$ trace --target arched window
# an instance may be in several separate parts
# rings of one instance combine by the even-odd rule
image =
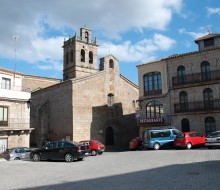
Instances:
[[[185,67],[183,66],[179,66],[177,70],[178,82],[180,84],[184,84],[186,81]]]
[[[190,132],[190,127],[189,120],[187,118],[183,118],[185,119],[182,119],[181,123],[182,131],[183,132]]]
[[[201,64],[201,79],[204,81],[211,80],[211,77],[210,64],[208,61],[203,61]]]
[[[109,68],[114,68],[114,62],[111,58],[109,61]]]
[[[66,63],[67,65],[69,62],[69,55],[67,51],[66,53],[66,57],[65,55]]]
[[[145,75],[144,76],[144,94],[145,96],[157,94],[162,94],[162,88],[161,73],[159,72],[151,72],[153,73],[149,73]]]
[[[183,91],[181,93],[180,91],[179,98],[180,106],[180,110],[185,111],[189,110],[188,109],[188,96],[187,92]]]
[[[163,104],[159,101],[155,100],[150,102],[146,105],[146,114],[147,118],[161,118],[164,112],[163,111]]]
[[[204,106],[205,109],[210,109],[214,107],[213,93],[212,89],[208,88],[206,88],[203,92]]]
[[[83,49],[81,49],[81,62],[85,62],[85,50]]]
[[[88,32],[85,32],[85,42],[88,43],[89,41],[89,36]]]
[[[216,126],[215,119],[212,117],[208,117],[206,118],[205,119],[205,131],[207,136],[210,132],[212,132],[216,131]]]
[[[89,63],[93,63],[93,54],[90,50],[89,55]]]
[[[114,104],[114,96],[111,92],[109,95],[108,93],[108,101],[107,99],[108,103],[108,106],[113,106]]]
[[[73,51],[71,51],[70,58],[70,62],[73,62]]]

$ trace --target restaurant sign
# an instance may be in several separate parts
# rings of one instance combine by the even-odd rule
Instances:
[[[159,124],[163,124],[164,123],[164,119],[162,118],[140,118],[139,120],[139,124],[152,124],[156,123]]]

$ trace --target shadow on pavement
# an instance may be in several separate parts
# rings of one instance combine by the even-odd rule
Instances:
[[[152,169],[129,173],[105,177],[91,179],[79,181],[69,182],[64,182],[59,184],[53,185],[33,187],[34,188],[27,188],[30,190],[83,190],[89,189],[96,190],[144,190],[142,189],[150,190],[183,190],[181,189],[192,190],[196,189],[203,190],[218,190],[220,186],[220,174],[219,170],[220,166],[220,161],[218,160],[216,161],[212,161],[200,162],[185,164],[178,164],[164,167],[160,167]],[[26,188],[21,190],[26,190]]]

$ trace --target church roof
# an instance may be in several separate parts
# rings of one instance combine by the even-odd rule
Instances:
[[[209,38],[220,37],[220,34],[215,33],[217,34],[211,33],[208,34],[195,40],[195,44],[196,43],[199,41],[209,39]]]

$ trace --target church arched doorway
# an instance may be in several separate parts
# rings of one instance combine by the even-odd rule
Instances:
[[[108,146],[109,145],[114,145],[114,133],[113,128],[109,126],[106,130],[105,136],[106,142],[105,144]]]
[[[183,118],[181,122],[182,128],[182,132],[190,132],[190,127],[189,120],[185,118],[184,119]]]

